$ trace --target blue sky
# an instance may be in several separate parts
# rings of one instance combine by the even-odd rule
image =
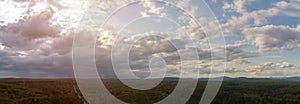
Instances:
[[[205,9],[206,5],[201,1],[197,0],[167,0],[172,6],[159,2],[151,2],[144,0],[138,3],[127,6],[127,4],[137,0],[119,0],[118,2],[111,0],[104,0],[94,3],[90,0],[82,1],[70,1],[66,0],[56,1],[42,1],[16,2],[9,0],[0,1],[0,77],[44,77],[48,78],[65,77],[74,77],[72,63],[72,43],[75,35],[88,35],[89,32],[94,33],[96,45],[96,64],[100,74],[103,77],[115,77],[114,70],[120,70],[120,74],[126,76],[133,72],[140,77],[146,77],[152,73],[164,73],[169,77],[177,76],[180,71],[180,66],[183,63],[189,64],[188,69],[192,69],[193,71],[184,70],[186,77],[208,77],[210,70],[215,71],[216,76],[226,75],[232,77],[282,77],[299,76],[300,60],[300,19],[300,0],[204,0],[212,10],[218,20],[219,24],[223,31],[223,37],[217,37],[217,39],[225,39],[227,57],[226,61],[227,67],[222,67],[212,68],[211,52],[216,51],[209,47],[215,44],[207,42],[209,38],[203,29],[206,26],[200,26],[192,19],[187,14],[193,15],[200,24],[213,18],[204,17],[211,13],[209,10]],[[117,55],[122,61],[122,56],[129,54],[129,64],[131,70],[113,69],[111,56],[113,54]],[[198,60],[186,60],[182,62],[180,55],[192,55],[193,45],[197,47],[198,54],[195,57],[201,58]],[[164,64],[148,61],[155,58],[159,57],[163,59]],[[119,45],[117,49],[113,49],[116,41]],[[118,65],[128,64],[118,60]],[[115,15],[108,17],[113,11],[116,11]],[[92,8],[88,7],[98,3],[100,4]],[[106,23],[103,27],[99,27],[101,23]],[[158,70],[166,68],[167,71]],[[115,10],[123,6],[119,11]],[[225,69],[225,73],[222,73],[222,69]],[[182,12],[179,8],[185,9]],[[86,50],[81,53],[86,54]],[[149,65],[153,66],[149,70]],[[108,22],[104,20],[108,18]],[[113,50],[118,52],[110,52]],[[217,29],[217,27],[211,29]]]

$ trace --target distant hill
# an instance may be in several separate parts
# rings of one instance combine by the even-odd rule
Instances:
[[[239,77],[235,78],[227,77],[225,76],[223,79],[223,81],[232,81],[247,82],[279,82],[277,81],[282,82],[286,81],[291,82],[289,81],[294,82],[300,82],[300,76],[298,77],[294,77],[278,78],[255,78]],[[201,78],[198,80],[206,81],[209,79],[207,78]],[[218,78],[213,78],[216,79]]]
[[[300,82],[300,76],[296,77],[292,77],[280,78],[253,78],[241,77],[233,78],[225,76],[223,77],[223,81],[231,81],[246,82]],[[167,80],[177,80],[180,78],[171,77],[169,78],[164,78]],[[200,81],[207,81],[210,79],[208,78],[199,78]],[[184,80],[195,80],[197,79],[188,78],[184,78]],[[218,77],[216,78],[211,78],[214,80],[221,78],[222,77]]]
[[[255,78],[241,77],[231,78],[233,77],[224,76],[223,79],[223,81],[229,81],[246,82],[300,82],[300,76],[294,77],[290,77],[274,78]],[[18,80],[16,81],[25,80],[29,80],[26,78],[0,78],[0,82],[2,80],[11,81]],[[181,78],[176,77],[167,77],[165,78],[164,79],[164,80],[175,81],[179,80]],[[199,78],[198,80],[202,81],[207,81],[210,79],[208,78]],[[182,78],[184,80],[196,80],[198,79],[194,78]],[[55,80],[53,79],[40,79],[36,78],[35,80],[44,80],[42,81],[49,80]],[[217,80],[221,78],[222,77],[215,77],[217,78],[212,78],[212,80]],[[118,79],[116,78],[102,78],[107,80],[114,79]],[[73,78],[66,78],[63,80],[71,80],[75,78]],[[130,80],[129,78],[128,80]]]

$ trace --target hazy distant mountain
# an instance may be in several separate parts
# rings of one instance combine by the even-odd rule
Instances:
[[[297,81],[295,82],[300,82],[300,76],[296,77],[292,77],[280,78],[253,78],[241,77],[233,78],[225,76],[223,77],[223,81],[233,81],[248,82],[274,82],[272,81],[276,82],[281,81],[279,82],[290,81],[294,82]],[[171,77],[169,78],[164,78],[167,80],[177,80],[180,78]],[[210,78],[199,78],[200,81],[206,81]],[[190,78],[183,78],[186,80],[194,80],[196,79]],[[211,78],[214,80],[219,78],[221,77],[216,77],[218,78]]]
[[[300,83],[300,76],[298,77],[294,77],[278,78],[254,78],[240,77],[236,78],[226,77],[226,75],[223,79],[223,81],[233,81],[248,82],[265,82],[280,81],[294,81],[292,82],[297,81],[297,82],[299,81]],[[199,80],[207,81],[209,79],[207,78],[200,78]]]
[[[300,76],[294,77],[271,78],[256,78],[240,77],[235,78],[224,76],[223,79],[223,81],[229,81],[246,82],[300,82]],[[175,81],[179,80],[181,78],[176,77],[167,77],[165,78],[164,79],[164,80]],[[0,80],[17,80],[15,79],[21,80],[25,80],[28,78],[0,78]],[[210,79],[208,78],[199,78],[198,80],[202,81],[207,81]],[[198,79],[194,78],[182,78],[184,80],[196,80]],[[217,80],[221,78],[222,77],[215,77],[217,78],[212,78],[212,80]],[[116,78],[102,78],[105,79],[118,79]],[[61,78],[64,79],[73,79],[71,78]],[[37,77],[36,79],[38,79]]]

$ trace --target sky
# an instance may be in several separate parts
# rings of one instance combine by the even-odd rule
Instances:
[[[156,77],[176,77],[182,73],[188,78],[203,77],[209,77],[212,70],[216,76],[243,77],[291,77],[300,75],[300,1],[298,0],[204,0],[211,9],[203,8],[207,5],[197,0],[162,0],[171,3],[157,2],[152,2],[145,0],[135,3],[131,3],[137,0],[101,0],[97,3],[92,0],[56,0],[0,0],[0,78],[6,78],[10,77],[19,78],[57,78],[74,77],[72,58],[72,52],[74,36],[78,35],[82,36],[91,35],[95,37],[95,63],[101,77],[106,78],[116,77],[116,74],[124,77],[129,76],[133,73],[139,78]],[[212,53],[223,49],[210,41],[211,37],[213,39],[224,39],[224,47],[226,47],[226,67],[216,67],[212,68]],[[215,15],[219,25],[216,27],[205,28],[205,24],[197,24],[213,19],[204,17],[212,12]],[[215,37],[211,34],[206,34],[207,32],[218,28],[222,28],[222,37]],[[82,41],[82,44],[88,44],[92,40]],[[82,50],[82,55],[87,54],[89,50]]]

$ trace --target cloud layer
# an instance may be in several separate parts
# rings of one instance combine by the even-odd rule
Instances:
[[[10,2],[10,5],[20,5],[15,8],[7,6],[7,8],[13,9],[21,12],[16,13],[19,17],[10,16],[17,19],[13,21],[6,18],[11,15],[6,15],[1,10],[0,19],[0,76],[21,77],[73,77],[72,64],[72,50],[73,34],[78,33],[87,34],[82,30],[76,30],[76,26],[79,24],[82,14],[91,2],[73,2],[74,5],[67,6],[68,2],[51,0],[46,2],[40,2],[34,1],[26,2],[20,1]],[[296,26],[292,26],[287,24],[272,24],[270,18],[280,16],[292,18],[300,18],[299,11],[300,1],[286,1],[272,2],[269,8],[256,8],[253,10],[248,10],[249,6],[254,6],[255,0],[243,1],[239,0],[225,1],[217,1],[213,0],[212,3],[218,3],[222,5],[221,7],[210,6],[221,11],[220,23],[226,38],[228,38],[234,41],[226,44],[228,67],[226,71],[226,75],[233,76],[290,76],[298,74],[297,68],[299,68],[295,63],[288,60],[272,62],[261,62],[258,58],[269,52],[283,52],[298,49],[300,45],[300,29],[299,20]],[[211,71],[211,54],[219,49],[212,50],[208,41],[204,29],[182,13],[167,12],[175,9],[171,7],[165,7],[161,4],[147,1],[142,1],[139,5],[140,10],[133,10],[129,9],[125,12],[131,13],[138,11],[140,16],[146,18],[155,15],[163,18],[167,17],[179,21],[180,26],[175,29],[172,27],[160,30],[167,30],[171,28],[173,30],[161,32],[155,31],[141,32],[136,36],[146,36],[137,40],[133,37],[128,38],[122,37],[113,29],[121,24],[124,17],[115,20],[121,21],[120,24],[113,24],[108,28],[94,29],[100,31],[96,40],[96,63],[100,73],[105,77],[115,77],[111,61],[111,52],[116,40],[118,40],[119,46],[116,54],[121,56],[129,54],[130,67],[134,71],[143,73],[149,71],[149,60],[154,57],[161,57],[166,62],[170,76],[179,74],[181,62],[180,54],[190,55],[195,48],[198,53],[196,57],[200,57],[197,67],[191,67],[190,70],[200,70],[201,75],[208,75]],[[124,5],[133,0],[125,0],[118,2],[108,1],[98,7],[102,11],[94,11],[100,14],[109,14],[111,10],[121,5]],[[170,1],[180,7],[185,8],[189,14],[197,15],[199,10],[193,3],[193,0],[186,1]],[[141,31],[152,27],[145,27],[148,25],[141,25],[136,27],[136,31]],[[231,39],[234,36],[239,36],[243,39]],[[188,60],[184,63],[192,63],[196,60]],[[199,21],[204,21],[207,19],[199,18],[195,18]],[[131,50],[126,52],[126,46],[130,46]],[[192,77],[199,73],[188,73]],[[219,74],[223,71],[216,69],[215,72]],[[83,10],[76,10],[77,7]],[[158,22],[165,22],[157,19]],[[187,38],[185,32],[189,34]],[[191,40],[195,43],[191,45]],[[162,65],[156,63],[152,65]],[[159,30],[159,25],[156,29]],[[254,49],[248,47],[255,47]]]

